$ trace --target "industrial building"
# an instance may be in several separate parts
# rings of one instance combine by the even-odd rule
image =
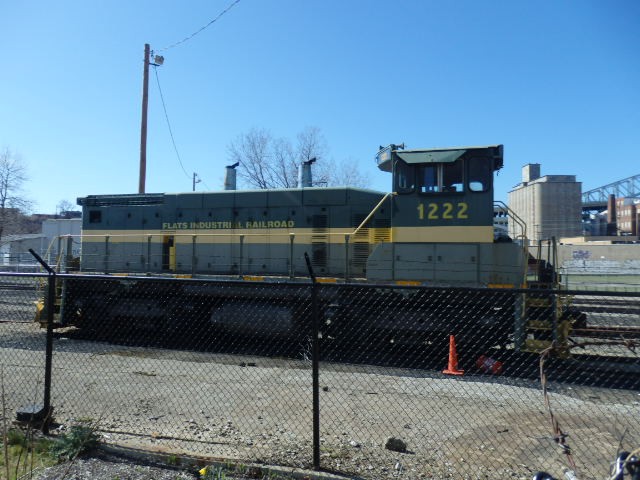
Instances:
[[[638,221],[640,206],[640,199],[636,198],[617,198],[615,201],[615,234],[625,236],[629,235],[636,236],[640,235]]]
[[[606,210],[596,211],[596,213],[588,213],[588,217],[584,215],[583,228],[585,236],[591,239],[600,241],[607,240],[619,243],[621,242],[638,241],[640,236],[640,198],[636,197],[626,197],[616,198],[614,194],[610,194],[608,200]]]
[[[509,207],[527,226],[527,237],[534,243],[552,238],[575,237],[582,234],[581,220],[582,216],[581,191],[581,182],[576,182],[576,175],[540,175],[540,164],[526,164],[522,170],[522,183],[515,186],[513,190],[509,192]],[[512,238],[516,238],[520,235],[517,224],[509,221],[509,234]]]

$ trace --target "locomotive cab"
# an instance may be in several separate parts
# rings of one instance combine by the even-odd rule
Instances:
[[[390,145],[377,153],[376,160],[379,168],[392,174],[393,193],[391,215],[391,243],[378,245],[370,257],[367,266],[367,278],[379,281],[405,280],[447,285],[513,285],[521,283],[523,268],[522,255],[517,245],[494,244],[493,207],[493,174],[503,166],[503,145],[438,149],[404,150],[402,146]]]

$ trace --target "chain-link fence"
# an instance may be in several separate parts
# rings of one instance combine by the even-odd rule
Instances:
[[[46,403],[47,369],[47,318],[53,318],[50,394],[53,417],[50,432],[63,431],[78,422],[91,422],[108,443],[145,449],[334,471],[363,478],[526,478],[541,469],[560,477],[564,469],[576,469],[580,478],[604,478],[619,449],[632,450],[640,445],[640,364],[634,348],[640,329],[640,294],[614,292],[439,288],[316,283],[224,281],[186,279],[58,275],[46,308],[36,305],[52,277],[10,274],[0,276],[0,356],[3,367],[4,407],[12,414],[29,405]]]

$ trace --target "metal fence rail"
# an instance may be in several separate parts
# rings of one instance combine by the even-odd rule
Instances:
[[[320,468],[363,478],[525,478],[542,469],[559,476],[574,465],[580,478],[604,478],[619,448],[629,450],[640,446],[640,365],[635,348],[640,327],[640,295],[635,293],[404,287],[357,285],[282,283],[104,276],[0,274],[0,361],[3,366],[4,404],[12,415],[25,405],[45,403],[47,331],[35,319],[36,305],[50,279],[62,301],[55,302],[38,317],[44,325],[50,311],[57,328],[52,334],[52,366],[49,396],[53,411],[52,434],[79,422],[91,422],[107,442],[119,445],[306,468]],[[315,317],[320,335],[313,334]],[[314,383],[314,360],[319,368]]]

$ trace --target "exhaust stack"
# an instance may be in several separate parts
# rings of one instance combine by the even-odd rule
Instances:
[[[224,190],[237,190],[236,176],[236,172],[235,168],[239,165],[239,161],[234,164],[225,167],[226,170],[224,184]]]
[[[316,156],[310,159],[301,163],[298,170],[298,188],[305,188],[312,187],[312,173],[311,166],[316,160]]]

